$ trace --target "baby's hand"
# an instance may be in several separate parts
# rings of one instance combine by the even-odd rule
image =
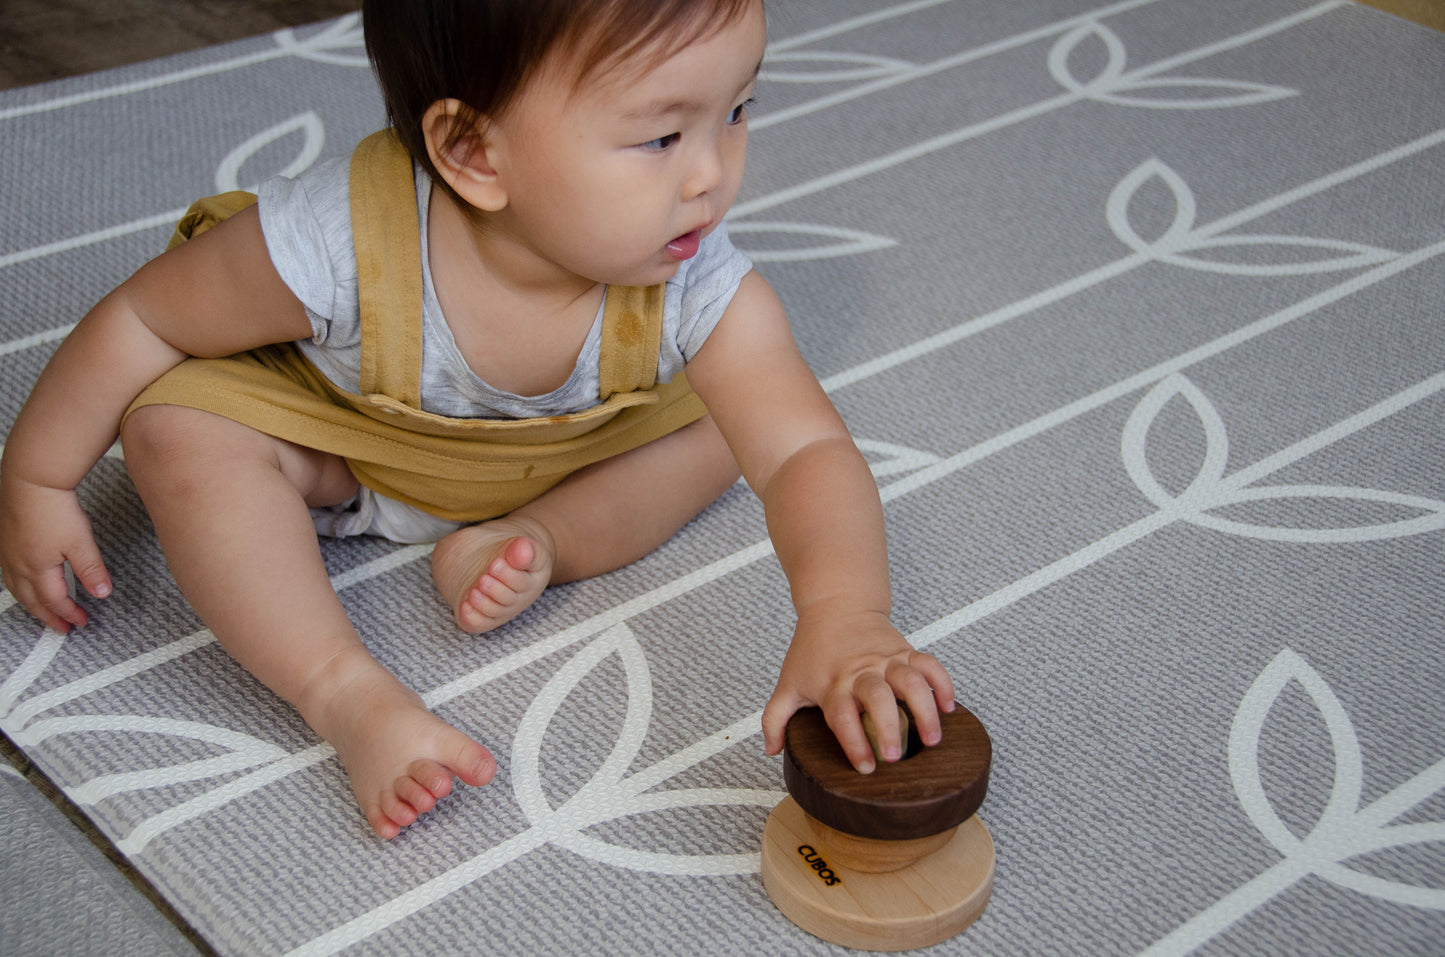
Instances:
[[[68,560],[81,584],[94,597],[105,598],[113,586],[92,534],[91,525],[80,506],[75,491],[57,490],[8,477],[0,487],[0,574],[7,590],[19,603],[49,627],[62,634],[87,623],[87,614],[71,597],[65,576],[65,566]]]
[[[887,762],[900,759],[904,750],[896,701],[906,702],[925,745],[936,745],[941,738],[939,711],[952,712],[955,692],[946,670],[934,657],[914,650],[884,615],[875,612],[843,613],[827,610],[801,614],[794,638],[784,661],[778,684],[763,713],[764,744],[769,755],[782,751],[784,731],[791,716],[801,707],[818,705],[852,765],[865,774],[875,769],[874,756],[860,718],[866,712],[875,726],[881,755]]]

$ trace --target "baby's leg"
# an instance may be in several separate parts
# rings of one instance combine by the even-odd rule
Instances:
[[[461,628],[472,633],[486,632],[512,619],[530,605],[548,585],[592,577],[623,566],[655,550],[739,479],[735,460],[710,416],[646,445],[577,472],[539,498],[503,518],[458,530],[437,543],[432,559],[433,578]]]
[[[337,750],[367,820],[381,836],[391,838],[450,792],[454,776],[473,786],[487,783],[496,769],[494,759],[480,744],[435,716],[367,651],[346,615],[324,568],[307,506],[336,504],[353,494],[357,483],[339,459],[275,439],[223,418],[183,407],[157,406],[140,409],[127,420],[123,436],[127,466],[153,520],[168,563],[181,590],[223,646],[247,670],[299,710],[305,721]]]

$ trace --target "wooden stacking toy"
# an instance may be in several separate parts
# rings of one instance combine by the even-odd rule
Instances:
[[[984,799],[991,763],[991,744],[984,726],[960,705],[942,717],[943,739],[937,746],[923,747],[915,729],[910,727],[903,758],[895,762],[879,761],[871,775],[854,770],[818,708],[801,709],[791,720],[785,732],[784,773],[788,795],[773,811],[764,830],[761,869],[765,888],[778,908],[800,928],[831,942],[865,950],[898,951],[930,946],[958,934],[982,914],[991,893],[995,856],[990,834],[975,814]],[[907,712],[900,707],[900,717],[907,727]]]

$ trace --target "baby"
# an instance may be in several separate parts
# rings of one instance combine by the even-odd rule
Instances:
[[[367,139],[352,157],[262,185],[257,202],[232,195],[192,210],[179,241],[100,302],[57,350],[12,428],[0,468],[0,571],[13,597],[59,632],[88,620],[66,589],[65,563],[95,599],[113,588],[74,489],[119,434],[128,466],[180,588],[222,645],[337,750],[368,823],[389,839],[451,792],[454,780],[483,786],[497,767],[485,747],[437,717],[368,652],[333,592],[316,535],[379,534],[401,542],[435,541],[432,577],[462,630],[485,633],[521,614],[548,586],[613,570],[654,550],[743,475],[760,498],[797,613],[795,632],[762,720],[765,750],[779,753],[787,720],[801,706],[818,705],[855,768],[875,767],[860,716],[873,717],[886,761],[902,754],[895,699],[908,703],[924,743],[936,743],[954,691],[940,662],[913,649],[893,625],[882,507],[869,468],[796,347],[777,296],[728,240],[723,220],[740,187],[748,135],[747,113],[766,45],[763,0],[365,0],[364,31],[393,129]]]

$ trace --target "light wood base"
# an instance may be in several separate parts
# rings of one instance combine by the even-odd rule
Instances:
[[[867,873],[882,873],[898,870],[945,847],[953,838],[957,826],[934,835],[913,839],[886,841],[855,836],[828,826],[805,812],[805,817],[815,837],[813,846],[827,849],[829,862],[839,864],[849,869]]]
[[[861,873],[829,858],[808,817],[790,796],[776,807],[765,826],[762,849],[762,876],[765,888],[780,911],[805,931],[828,941],[854,948],[877,951],[899,951],[927,947],[957,935],[983,913],[991,893],[995,862],[994,846],[987,830],[976,815],[963,822],[947,845],[904,868],[886,873]]]

